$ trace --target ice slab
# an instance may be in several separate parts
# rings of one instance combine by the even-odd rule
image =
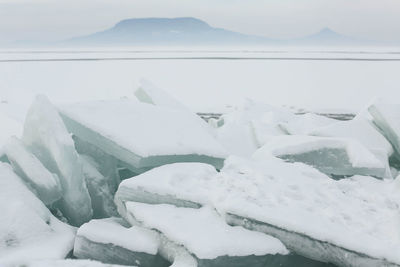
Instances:
[[[115,201],[118,207],[118,211],[122,215],[126,214],[124,202],[131,201],[152,204],[171,204],[179,207],[200,208],[202,205],[211,204],[210,195],[218,189],[213,182],[214,178],[218,173],[213,166],[202,163],[175,163],[158,167],[133,178],[122,181],[115,196]]]
[[[348,121],[341,121],[327,126],[314,129],[313,131],[309,132],[310,135],[327,137],[351,138],[360,142],[374,154],[385,166],[386,171],[385,178],[392,178],[390,170],[389,162],[389,158],[393,153],[394,151],[392,146],[387,140],[372,124],[366,117],[362,116],[358,116],[352,120]]]
[[[305,113],[307,114],[296,115],[291,119],[285,122],[280,123],[280,127],[286,132],[291,135],[309,135],[314,129],[337,123],[339,121],[334,119],[312,113]]]
[[[291,162],[301,162],[312,166],[329,175],[338,176],[367,175],[382,178],[385,176],[386,170],[385,165],[373,154],[359,142],[357,140],[346,138],[338,138],[292,135],[288,135],[271,138],[270,141],[254,153],[253,157],[262,160],[265,156],[267,159],[272,155]]]
[[[249,231],[241,227],[232,227],[226,224],[223,220],[212,208],[204,207],[200,209],[180,208],[166,204],[154,205],[131,202],[126,202],[128,213],[145,226],[159,231],[176,244],[184,246],[191,254],[195,256],[198,262],[198,266],[233,266],[242,266],[246,265],[253,266],[266,266],[270,257],[277,254],[284,255],[288,253],[284,245],[278,240],[267,235],[256,232]]]
[[[356,176],[352,178],[336,181],[320,174],[314,173],[305,165],[297,163],[286,163],[274,158],[258,162],[250,161],[232,157],[226,160],[224,168],[221,172],[222,177],[230,187],[226,194],[218,199],[219,209],[224,211],[227,215],[227,221],[233,225],[241,225],[249,229],[263,232],[278,238],[290,249],[303,256],[321,261],[334,263],[339,266],[400,266],[400,231],[398,227],[399,219],[399,180],[379,180],[364,176]]]
[[[368,107],[368,111],[372,116],[374,124],[379,128],[381,132],[392,145],[396,152],[398,158],[400,154],[400,106],[387,103],[380,100],[378,100]]]
[[[169,163],[184,161],[194,161],[210,163],[221,169],[226,153],[224,148],[216,141],[212,135],[205,131],[203,125],[194,120],[191,114],[177,110],[162,108],[125,99],[116,101],[100,101],[75,104],[63,107],[61,113],[67,128],[75,135],[84,141],[94,145],[118,159],[134,172],[143,172],[143,170]]]
[[[93,220],[81,226],[78,231],[74,247],[74,256],[83,259],[91,259],[100,261],[106,263],[129,265],[135,265],[145,267],[169,266],[169,263],[158,255],[158,251],[160,244],[158,233],[151,230],[136,226],[131,226],[120,218],[106,218],[108,219]]]
[[[22,132],[22,125],[18,122],[9,117],[1,112],[0,113],[0,123],[1,127],[0,134],[0,157],[2,157],[4,153],[3,148],[3,147],[11,136],[21,136]]]
[[[45,96],[38,96],[30,108],[27,115],[24,127],[23,142],[43,164],[48,170],[58,175],[63,192],[63,198],[57,203],[64,216],[68,219],[71,224],[77,226],[91,219],[92,213],[90,198],[86,186],[82,169],[82,163],[80,162],[78,154],[75,149],[73,141],[57,111]]]
[[[6,145],[4,149],[8,159],[13,167],[14,171],[21,177],[28,186],[44,204],[48,205],[53,203],[62,197],[62,192],[59,179],[57,175],[49,172],[37,158],[31,153],[27,149],[23,143],[17,137],[11,137]]]
[[[93,159],[88,156],[80,155],[80,158],[82,163],[84,176],[91,200],[93,215],[94,218],[104,218],[118,215],[117,214],[117,210],[113,200],[114,196],[114,192],[110,187],[108,183],[107,178],[102,175],[96,168],[96,164]]]
[[[289,163],[272,156],[261,160],[248,160],[237,157],[229,157],[225,162],[224,168],[218,173],[206,166],[188,166],[189,163],[172,164],[163,166],[122,182],[116,196],[116,202],[120,204],[121,215],[126,217],[125,203],[132,201],[154,204],[166,203],[180,207],[200,208],[206,206],[213,206],[232,225],[241,225],[252,230],[262,231],[279,239],[292,251],[302,256],[323,262],[329,262],[342,266],[398,266],[400,262],[400,230],[398,226],[400,219],[399,215],[400,205],[400,180],[379,180],[365,176],[357,176],[337,181],[309,166],[301,163]],[[130,191],[133,195],[128,197]]]
[[[22,181],[12,170],[11,166],[4,163],[0,163],[0,208],[1,212],[0,221],[0,266],[10,264],[16,261],[24,260],[45,259],[62,259],[72,250],[75,231],[73,228],[61,222],[53,216],[43,203],[28,189]]]

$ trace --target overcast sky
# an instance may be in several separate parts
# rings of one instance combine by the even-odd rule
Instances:
[[[122,19],[144,17],[176,17],[189,16],[201,19],[216,27],[220,27],[244,33],[277,38],[287,38],[298,37],[314,33],[326,26],[342,34],[376,40],[395,41],[400,41],[400,0],[0,0],[0,42],[19,40],[59,40],[103,30],[113,25]]]

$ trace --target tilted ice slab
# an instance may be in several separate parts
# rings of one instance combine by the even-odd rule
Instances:
[[[357,140],[345,138],[337,138],[306,136],[297,136],[289,135],[271,138],[270,141],[254,153],[253,158],[258,159],[268,158],[272,155],[291,162],[300,162],[308,164],[329,175],[347,176],[356,175],[366,175],[384,178],[386,171],[385,165],[379,159],[360,143]]]
[[[198,266],[266,266],[275,254],[280,254],[284,255],[288,253],[284,245],[278,240],[270,236],[260,233],[250,231],[240,227],[234,227],[227,225],[221,217],[212,208],[204,207],[200,209],[180,208],[165,204],[157,205],[153,205],[131,202],[125,203],[129,216],[140,222],[146,227],[158,230],[170,240],[176,244],[181,245],[185,248],[194,256],[198,262]]]
[[[193,161],[206,162],[220,168],[226,155],[223,148],[203,127],[198,121],[193,119],[192,114],[176,110],[158,107],[129,100],[119,100],[117,101],[100,101],[84,103],[80,103],[62,107],[61,112],[64,121],[68,129],[82,140],[92,144],[120,160],[122,164],[134,171],[141,172],[146,169],[169,163],[183,161]]]
[[[205,205],[216,207],[220,214],[224,214],[229,223],[243,226],[250,229],[264,232],[281,240],[289,249],[305,257],[325,262],[331,262],[341,266],[400,266],[400,231],[399,227],[400,187],[399,180],[379,180],[364,176],[358,176],[338,181],[331,179],[310,166],[299,163],[289,163],[275,157],[265,158],[260,161],[250,161],[235,157],[231,157],[226,160],[224,168],[218,174],[211,166],[197,163],[182,163],[163,166],[122,182],[115,198],[121,214],[126,217],[125,203],[129,200],[153,204],[166,203],[181,207],[199,208]]]
[[[44,204],[48,205],[58,200],[63,196],[59,179],[57,175],[49,172],[35,156],[27,150],[23,143],[17,137],[11,137],[5,147],[5,152],[15,171],[24,181],[26,184]]]
[[[82,168],[78,153],[76,152],[73,141],[56,109],[52,105],[46,97],[42,96],[38,96],[30,108],[25,121],[23,137],[23,141],[33,153],[43,164],[50,172],[58,174],[63,192],[63,197],[58,203],[63,214],[69,221],[73,225],[80,225],[90,219],[92,214],[91,203],[84,179]]]
[[[81,160],[86,183],[91,200],[93,215],[94,218],[104,218],[118,215],[113,199],[114,193],[110,187],[106,178],[97,170],[95,161],[88,156],[80,155]]]
[[[16,121],[1,112],[0,113],[0,158],[2,157],[4,153],[3,148],[6,143],[11,136],[20,136],[22,133],[22,125]]]
[[[139,87],[135,91],[134,93],[136,97],[140,102],[168,108],[186,111],[190,110],[184,105],[172,96],[159,88],[146,79],[141,79]]]
[[[39,199],[26,187],[22,181],[12,170],[11,166],[4,163],[0,163],[0,208],[1,212],[0,221],[0,264],[1,266],[13,263],[17,261],[39,259],[62,259],[72,250],[75,231],[73,228],[57,220]]]
[[[378,100],[374,103],[368,107],[368,112],[372,115],[373,119],[373,123],[379,128],[381,132],[392,145],[396,152],[398,158],[400,154],[400,105],[396,105],[383,102]]]
[[[159,246],[161,241],[157,232],[137,226],[131,226],[120,218],[106,218],[108,219],[93,220],[81,226],[78,231],[74,247],[74,254],[77,258],[98,260],[102,262],[108,263],[130,265],[135,265],[145,267],[169,266],[169,263],[158,255]]]

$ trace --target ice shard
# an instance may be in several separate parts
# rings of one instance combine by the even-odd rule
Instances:
[[[95,166],[97,164],[89,156],[81,155],[80,157],[83,167],[83,171],[85,178],[86,184],[90,195],[94,218],[103,218],[115,216],[117,215],[117,210],[113,200],[114,194],[108,183],[107,178],[100,173]]]
[[[75,232],[74,228],[63,223],[54,217],[46,207],[25,185],[22,181],[12,170],[11,166],[4,163],[0,163],[0,208],[1,212],[0,221],[0,265],[5,266],[24,260],[29,261],[43,259],[62,259],[72,250]]]
[[[0,159],[4,154],[3,147],[11,136],[20,136],[22,133],[22,125],[16,121],[1,112],[0,113],[0,123],[1,127],[0,134]]]
[[[120,218],[106,218],[108,219],[93,220],[81,226],[78,231],[74,247],[74,256],[83,259],[91,259],[100,261],[106,263],[141,266],[142,267],[165,267],[171,264],[162,258],[158,253],[160,242],[159,236],[157,232],[137,226],[131,226]]]
[[[81,164],[78,154],[75,149],[73,141],[57,111],[45,96],[38,96],[30,108],[28,112],[24,126],[23,141],[27,146],[49,171],[58,175],[61,185],[63,193],[62,199],[58,202],[60,210],[72,225],[79,225],[91,219],[92,214],[91,203],[85,182]]]
[[[368,107],[368,111],[371,115],[373,119],[373,123],[378,127],[381,132],[392,145],[396,152],[396,156],[400,158],[400,122],[399,124],[400,116],[400,106],[392,104],[386,103],[380,100],[378,100]]]
[[[286,255],[288,252],[283,244],[278,240],[267,235],[256,232],[249,231],[241,227],[232,227],[226,224],[212,208],[206,207],[200,209],[182,208],[164,204],[158,205],[153,205],[131,202],[127,202],[126,205],[129,214],[134,217],[137,221],[142,222],[144,226],[158,230],[174,243],[182,246],[188,250],[196,259],[199,266],[266,266],[275,255]]]
[[[26,149],[25,145],[16,137],[11,137],[6,145],[4,149],[8,159],[12,165],[14,170],[24,181],[28,186],[44,204],[48,205],[53,203],[62,197],[62,192],[60,182],[58,177],[56,174],[50,173],[36,157]]]
[[[135,91],[134,93],[136,97],[140,102],[168,108],[180,110],[189,111],[187,107],[166,92],[162,90],[149,81],[145,79],[141,79],[139,87]]]
[[[212,164],[221,169],[226,153],[224,148],[215,140],[213,136],[204,129],[203,125],[194,120],[192,115],[178,110],[169,109],[128,100],[120,100],[116,101],[99,101],[74,104],[62,107],[61,113],[68,130],[80,139],[93,145],[119,160],[119,163],[137,174],[154,167],[173,162],[204,162]]]
[[[257,159],[268,158],[272,155],[291,162],[301,162],[310,165],[327,174],[338,177],[357,175],[362,175],[373,176],[379,178],[385,177],[386,167],[378,158],[357,140],[346,138],[334,138],[324,137],[287,135],[273,138],[261,148],[254,153],[253,157]]]

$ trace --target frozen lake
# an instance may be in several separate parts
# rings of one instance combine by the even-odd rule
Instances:
[[[53,102],[66,102],[93,99],[105,99],[125,97],[131,97],[139,79],[146,78],[170,93],[195,111],[224,111],[228,105],[239,105],[245,97],[271,104],[294,106],[304,108],[358,110],[376,97],[382,97],[390,101],[400,102],[400,50],[386,48],[376,49],[307,49],[294,48],[284,50],[280,48],[265,50],[237,49],[223,50],[163,50],[125,49],[111,48],[113,49],[37,50],[0,50],[0,99],[10,104],[1,108],[14,112],[16,105],[19,111],[25,110],[36,94],[45,93]]]

